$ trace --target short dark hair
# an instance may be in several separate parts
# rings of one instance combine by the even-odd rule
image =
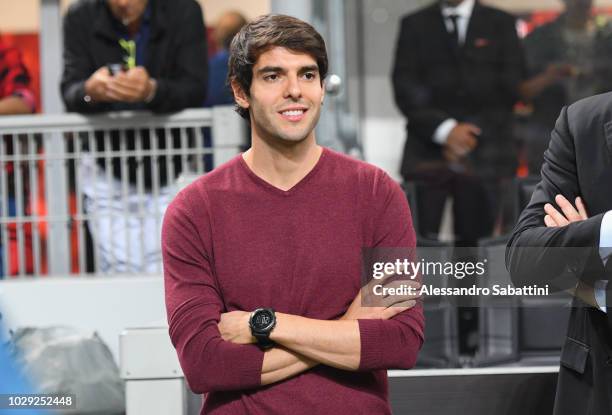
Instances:
[[[273,47],[284,47],[292,51],[301,52],[311,55],[317,62],[321,83],[325,79],[328,69],[328,58],[325,43],[321,35],[309,24],[291,16],[275,14],[268,14],[259,17],[246,25],[236,34],[231,42],[227,82],[236,81],[242,90],[249,96],[253,75],[252,69],[260,55]],[[236,105],[236,111],[244,118],[249,120],[249,110]]]

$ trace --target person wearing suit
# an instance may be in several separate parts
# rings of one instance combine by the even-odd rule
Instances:
[[[396,104],[407,119],[407,136],[401,170],[404,180],[417,182],[418,234],[437,240],[443,211],[448,196],[453,198],[454,237],[456,246],[476,247],[480,238],[491,236],[496,223],[500,219],[502,186],[515,173],[516,163],[513,135],[513,108],[518,96],[518,88],[523,75],[524,59],[513,16],[499,10],[481,5],[477,0],[443,0],[403,18],[397,44],[392,79]],[[475,351],[477,344],[477,311],[472,308],[463,308],[459,315],[460,352],[469,354]]]
[[[407,137],[401,169],[402,176],[409,181],[417,181],[425,184],[419,194],[421,204],[419,223],[422,236],[437,237],[444,205],[449,194],[453,197],[455,240],[465,246],[475,246],[477,239],[491,234],[496,218],[498,179],[514,176],[516,161],[512,131],[512,109],[517,99],[524,59],[513,16],[499,10],[482,5],[477,0],[447,0],[438,2],[403,18],[397,44],[392,79],[396,104],[407,120]]]
[[[563,109],[552,132],[549,146],[545,153],[540,182],[536,188],[530,202],[521,215],[507,247],[506,263],[515,285],[549,284],[551,289],[573,291],[574,296],[566,340],[562,351],[554,415],[585,414],[601,415],[612,414],[612,322],[605,306],[609,300],[608,282],[612,274],[612,263],[609,259],[612,250],[612,194],[609,190],[612,179],[612,92],[584,99]]]

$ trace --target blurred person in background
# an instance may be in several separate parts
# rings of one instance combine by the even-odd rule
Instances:
[[[0,115],[5,115],[26,114],[35,112],[36,108],[36,100],[34,94],[30,88],[31,78],[22,60],[19,50],[0,41]]]
[[[418,183],[418,231],[422,237],[437,239],[447,197],[452,197],[455,246],[476,247],[480,238],[492,236],[496,224],[502,223],[501,216],[504,185],[515,175],[517,160],[513,130],[513,107],[518,98],[518,88],[523,74],[524,56],[517,32],[515,18],[505,12],[485,6],[474,0],[444,0],[404,17],[397,42],[392,78],[396,105],[407,119],[407,136],[401,170],[404,180]],[[472,353],[476,346],[476,309],[460,315],[461,352]]]
[[[500,179],[514,177],[516,161],[512,131],[512,109],[518,97],[518,89],[523,69],[523,54],[516,30],[514,17],[499,10],[484,6],[474,0],[445,0],[403,18],[397,44],[393,74],[393,85],[396,104],[407,119],[407,137],[401,171],[404,178],[425,183],[419,197],[424,208],[419,223],[422,236],[437,238],[443,209],[447,196],[453,196],[455,235],[457,245],[475,246],[479,238],[491,235],[497,214]]]
[[[223,14],[218,20],[214,30],[214,39],[218,50],[209,60],[209,72],[207,94],[206,100],[204,104],[205,107],[210,107],[218,105],[233,105],[234,99],[226,79],[227,78],[229,55],[229,47],[233,38],[247,22],[246,18],[237,11],[231,11]]]
[[[148,109],[158,112],[178,111],[186,108],[199,106],[206,94],[207,69],[205,28],[201,8],[195,0],[78,0],[70,6],[64,19],[64,69],[61,85],[62,94],[67,110],[85,113],[129,109]]]
[[[147,109],[156,112],[178,111],[190,107],[199,107],[205,98],[207,83],[207,57],[206,36],[201,6],[194,0],[78,0],[69,7],[64,19],[64,69],[61,84],[61,91],[67,110],[84,113],[93,113],[106,111]],[[97,163],[86,157],[82,164],[82,181],[85,213],[96,216],[87,223],[100,257],[99,270],[104,272],[113,269],[118,272],[160,272],[159,222],[174,191],[173,181],[181,170],[180,155],[171,158],[145,156],[140,167],[135,157],[127,157],[127,175],[130,187],[126,201],[122,196],[122,163],[120,157],[114,157],[109,167],[103,158],[97,158]],[[155,132],[156,137],[150,137],[148,130],[142,130],[142,150],[151,150],[151,139],[157,139],[157,149],[180,148],[181,142],[178,134],[167,134],[160,130]],[[136,147],[136,133],[128,130],[124,136],[126,149],[133,152]],[[118,151],[121,147],[121,135],[116,131],[111,131],[111,151]],[[105,151],[102,134],[96,134],[95,147],[88,150]],[[138,194],[136,185],[140,172],[144,177],[145,194]],[[157,160],[159,189],[154,189],[153,164]],[[114,180],[109,184],[104,172],[108,167],[112,169]],[[171,177],[167,177],[166,163],[172,163]],[[141,246],[140,232],[144,232],[144,246]],[[146,216],[141,222],[141,207]],[[121,219],[111,217],[120,214]]]
[[[521,84],[521,93],[524,99],[532,104],[532,112],[527,118],[524,132],[526,145],[526,154],[530,173],[538,174],[543,161],[542,156],[550,138],[550,134],[561,108],[586,97],[612,90],[612,24],[602,16],[594,16],[592,12],[593,0],[562,0],[565,10],[553,21],[537,28],[524,39],[528,71],[528,78]]]
[[[31,83],[30,75],[22,60],[20,51],[16,48],[0,41],[0,115],[30,114],[36,112],[36,98],[30,87]],[[0,212],[0,216],[16,216],[14,175],[15,165],[12,161],[4,165],[5,171],[2,173],[8,175],[8,191],[7,204],[8,212]],[[10,155],[21,149],[13,149],[13,140],[11,136],[2,137],[3,154]],[[16,252],[16,228],[14,224],[8,226],[9,238],[9,252]],[[0,278],[3,274],[3,262],[8,259],[3,257],[3,252],[0,248]],[[12,258],[11,264],[15,270],[8,269],[10,274],[16,273],[16,261]],[[26,189],[24,196],[27,202],[28,193]],[[26,237],[32,235],[26,230]]]

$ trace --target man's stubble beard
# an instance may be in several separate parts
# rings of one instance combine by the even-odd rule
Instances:
[[[320,105],[316,110],[317,112],[309,123],[309,128],[304,128],[304,133],[297,137],[288,134],[284,134],[280,128],[275,129],[274,127],[275,123],[271,121],[267,114],[258,117],[254,116],[252,121],[252,125],[257,131],[260,138],[264,141],[273,146],[278,145],[285,147],[291,147],[299,144],[305,141],[311,134],[316,127],[320,117],[321,109]],[[254,121],[256,119],[264,119],[263,123]],[[309,113],[315,109],[311,107],[306,114]],[[274,113],[272,117],[276,116]]]

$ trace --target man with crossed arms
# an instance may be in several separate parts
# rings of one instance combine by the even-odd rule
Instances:
[[[515,285],[549,284],[553,289],[571,291],[574,295],[567,335],[562,351],[554,414],[559,415],[583,414],[612,415],[612,385],[610,378],[612,367],[612,321],[606,306],[609,302],[612,242],[612,194],[609,189],[612,182],[612,93],[608,93],[584,99],[562,110],[551,136],[550,144],[544,155],[544,162],[541,172],[542,179],[536,188],[530,202],[521,215],[508,244],[506,262]]]
[[[247,25],[235,36],[230,49],[229,78],[239,113],[251,123],[252,148],[202,177],[178,194],[165,215],[162,240],[169,332],[191,390],[206,394],[202,414],[390,414],[386,368],[412,368],[423,340],[423,312],[416,295],[391,296],[375,307],[362,305],[361,290],[362,248],[414,248],[415,238],[408,204],[399,186],[380,169],[317,145],[314,132],[324,98],[324,81],[328,66],[323,38],[308,24],[289,16],[265,15]],[[405,283],[418,289],[418,281]]]

